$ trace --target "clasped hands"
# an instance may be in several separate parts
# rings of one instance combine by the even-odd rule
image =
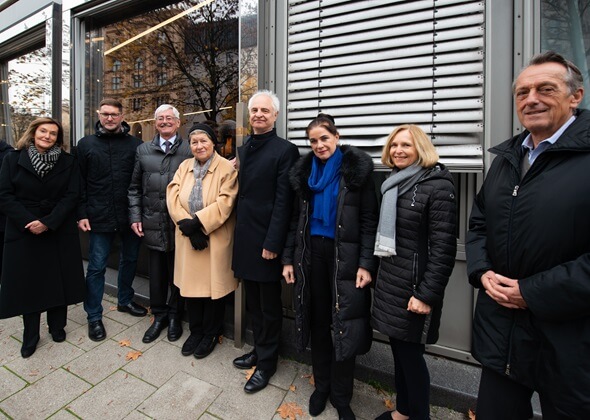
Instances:
[[[526,309],[527,305],[520,291],[518,280],[506,277],[489,270],[482,275],[481,282],[486,292],[486,294],[499,304],[505,307],[513,309]]]
[[[183,236],[187,236],[189,239],[193,248],[196,250],[203,250],[208,247],[208,243],[209,237],[202,230],[202,224],[198,218],[199,217],[195,217],[191,219],[183,219],[178,222],[178,226]]]
[[[44,224],[38,220],[34,220],[34,221],[28,223],[25,227],[25,229],[27,229],[32,233],[36,235],[38,235],[48,230],[48,227]]]

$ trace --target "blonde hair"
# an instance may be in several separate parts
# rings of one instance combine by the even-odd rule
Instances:
[[[58,126],[58,132],[56,144],[58,146],[65,150],[63,139],[63,130],[61,124],[56,120],[52,118],[46,117],[40,117],[31,122],[27,128],[25,132],[17,142],[16,145],[17,150],[27,149],[32,144],[33,144],[36,131],[41,125],[46,124],[50,124]]]
[[[391,143],[398,133],[405,131],[409,132],[414,142],[418,157],[417,163],[418,165],[426,168],[433,167],[438,161],[439,157],[434,146],[429,137],[420,127],[410,124],[406,124],[396,127],[389,136],[383,149],[381,159],[383,164],[391,168],[395,168],[390,152]]]

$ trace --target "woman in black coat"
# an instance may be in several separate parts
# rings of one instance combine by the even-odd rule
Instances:
[[[24,329],[21,354],[24,359],[34,354],[39,338],[41,312],[47,311],[47,322],[54,342],[63,342],[66,336],[64,329],[67,321],[67,306],[84,300],[85,285],[75,211],[79,198],[79,169],[74,157],[63,150],[63,130],[58,122],[50,118],[38,118],[31,123],[13,151],[6,156],[0,171],[0,210],[7,216],[0,294],[0,319],[23,315]]]
[[[309,414],[317,417],[324,409],[329,396],[341,419],[355,419],[354,414],[350,408],[353,386],[355,356],[368,352],[373,337],[370,322],[370,283],[376,268],[376,260],[373,253],[377,220],[377,202],[372,178],[373,164],[369,155],[353,147],[338,145],[339,135],[331,116],[321,114],[308,125],[306,132],[313,150],[297,162],[290,174],[291,183],[298,197],[298,204],[283,256],[283,275],[287,283],[295,283],[295,302],[298,351],[304,351],[311,335],[312,366],[316,389],[310,397]]]
[[[425,345],[437,342],[442,308],[443,295],[454,265],[456,250],[456,200],[452,176],[442,164],[437,163],[438,155],[428,136],[419,127],[412,125],[402,125],[391,133],[383,150],[382,163],[393,169],[391,175],[380,187],[383,195],[374,253],[381,258],[375,286],[373,313],[373,322],[376,329],[389,337],[395,364],[396,410],[383,413],[376,419],[415,420],[429,419],[429,399],[430,377],[424,358]]]

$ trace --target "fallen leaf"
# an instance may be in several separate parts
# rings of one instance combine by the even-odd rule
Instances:
[[[277,411],[282,419],[296,420],[298,415],[303,417],[304,413],[301,407],[294,402],[288,402],[290,403],[285,403],[280,406]]]
[[[126,356],[126,360],[137,360],[142,354],[142,352],[140,351],[129,351]]]
[[[313,375],[311,375],[311,377],[309,379],[309,383],[313,386],[315,386],[315,380]]]
[[[255,370],[255,365],[254,367],[250,369],[245,371],[246,379],[247,380],[249,380],[253,374]]]
[[[469,420],[476,420],[476,416],[475,412],[470,409],[469,408],[468,415]]]
[[[113,311],[117,310],[117,306],[111,306],[108,308],[112,311]]]
[[[129,339],[126,339],[119,341],[119,345],[122,347],[130,347],[131,345],[131,343]]]
[[[221,334],[218,339],[218,343],[221,344],[223,343],[223,337]]]
[[[295,385],[291,385],[289,388],[289,389],[291,392],[295,392],[296,391],[296,387]]]
[[[392,410],[394,409],[394,404],[390,398],[385,398],[384,400],[384,404],[387,409],[391,411]]]

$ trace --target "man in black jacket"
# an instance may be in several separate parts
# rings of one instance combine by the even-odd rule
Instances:
[[[162,330],[168,327],[168,341],[177,341],[182,335],[181,317],[184,306],[184,300],[180,295],[180,290],[174,284],[174,238],[175,226],[168,213],[166,201],[166,190],[180,164],[192,156],[188,141],[182,139],[178,131],[180,124],[180,113],[173,105],[165,104],[157,108],[154,115],[157,134],[151,142],[144,143],[137,148],[135,165],[129,190],[129,215],[132,229],[138,237],[142,237],[149,251],[150,301],[151,312],[154,316],[154,321],[145,333],[142,341],[148,344],[158,338]],[[168,288],[171,294],[168,299]]]
[[[256,370],[243,388],[250,394],[266,387],[277,366],[282,318],[281,288],[282,266],[279,256],[284,247],[292,209],[293,197],[289,182],[289,171],[299,156],[297,147],[276,134],[274,126],[279,110],[279,101],[275,94],[269,91],[259,91],[251,97],[248,106],[253,133],[239,150],[239,191],[232,266],[236,277],[242,279],[246,296],[246,307],[251,320],[255,345],[254,350],[234,360],[234,366],[241,369],[249,369],[256,365]]]
[[[548,52],[534,57],[513,84],[517,115],[527,131],[491,149],[496,156],[472,209],[466,248],[469,282],[479,290],[474,318],[472,354],[483,365],[476,413],[478,420],[497,419],[528,419],[532,417],[531,398],[534,391],[538,392],[544,419],[574,419],[590,418],[590,241],[590,184],[587,177],[590,164],[590,111],[577,109],[584,95],[582,74],[573,64],[555,52]]]
[[[142,144],[141,140],[129,134],[130,128],[123,120],[123,106],[119,101],[112,99],[104,99],[99,105],[99,121],[96,125],[96,134],[83,137],[78,143],[77,152],[81,175],[81,202],[78,213],[78,226],[81,231],[89,232],[89,256],[86,279],[87,287],[87,297],[84,303],[84,308],[87,313],[89,338],[94,341],[100,341],[106,339],[106,332],[102,320],[102,299],[104,292],[106,266],[114,238],[119,234],[121,241],[121,248],[118,277],[118,311],[126,312],[134,316],[146,316],[147,310],[133,301],[134,293],[132,286],[135,275],[140,243],[141,239],[131,231],[128,215],[128,202],[127,195],[133,169],[137,147]]]

